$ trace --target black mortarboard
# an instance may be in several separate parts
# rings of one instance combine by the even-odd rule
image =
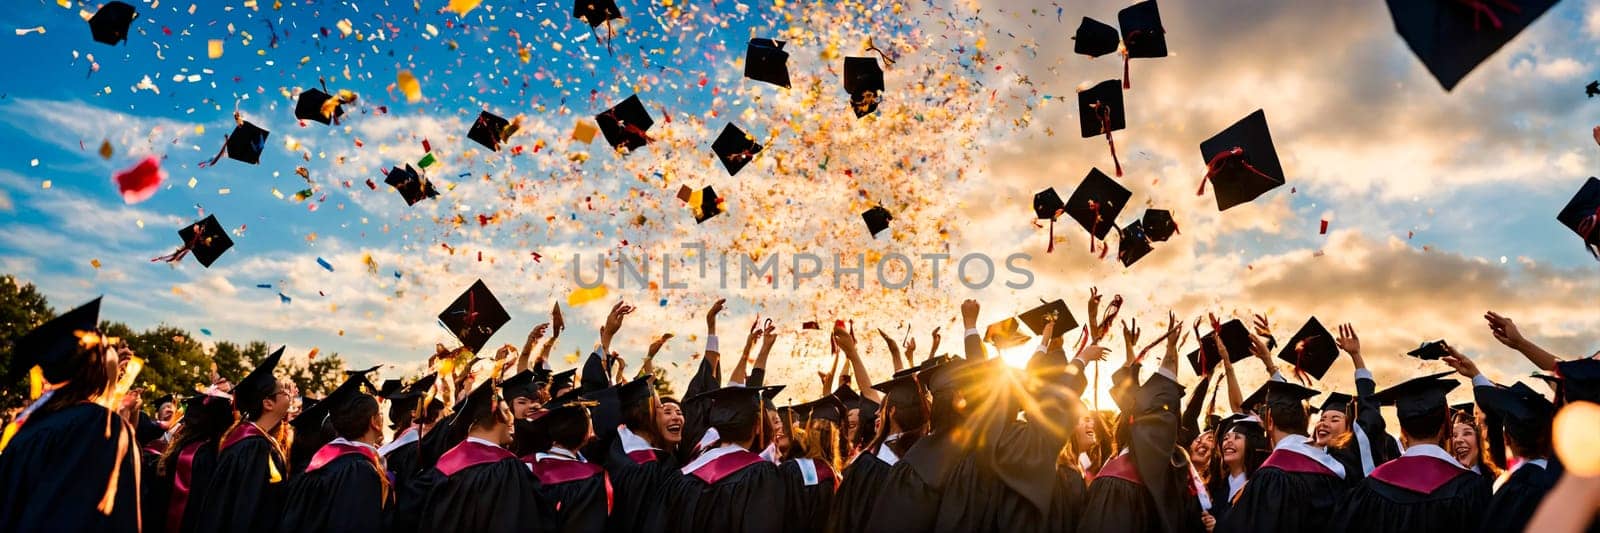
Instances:
[[[1559,377],[1561,396],[1566,402],[1586,401],[1600,403],[1600,361],[1592,358],[1577,359],[1579,360],[1557,362],[1555,373]]]
[[[325,419],[329,417],[335,411],[345,408],[347,403],[357,395],[361,393],[361,388],[366,382],[363,374],[347,374],[347,378],[332,391],[319,401],[309,404],[303,401],[301,412],[289,423],[297,432],[297,436],[301,436],[301,432],[314,432],[319,431]]]
[[[35,365],[40,367],[47,382],[54,384],[63,382],[71,378],[78,369],[88,361],[93,360],[89,356],[96,348],[84,346],[80,334],[97,332],[101,299],[98,297],[74,309],[40,325],[16,341],[12,348],[8,380],[17,381]]]
[[[1165,39],[1165,35],[1156,1],[1149,0],[1126,7],[1118,12],[1118,20],[1124,47],[1129,58],[1153,58],[1166,57],[1168,53]]]
[[[552,373],[550,369],[546,368],[542,365],[539,365],[532,369],[534,382],[538,384],[549,384]]]
[[[1096,168],[1092,169],[1066,202],[1066,213],[1088,231],[1096,239],[1104,239],[1111,229],[1116,227],[1116,218],[1127,204],[1133,193]]]
[[[1252,415],[1240,413],[1235,413],[1220,420],[1215,426],[1221,435],[1231,432],[1239,433],[1243,435],[1257,434],[1258,435],[1264,435],[1265,431],[1259,418]]]
[[[889,380],[871,385],[874,389],[883,393],[884,404],[889,405],[897,409],[921,409],[921,389],[919,385],[918,368],[915,367],[899,373]]]
[[[1600,257],[1600,179],[1590,177],[1557,216],[1557,220],[1580,236],[1586,249],[1596,257]]]
[[[376,396],[383,399],[391,399],[404,391],[404,384],[402,380],[398,379],[385,379],[378,387]]]
[[[1387,0],[1388,6],[1397,31],[1434,77],[1448,91],[1453,89],[1465,76],[1548,10],[1558,0],[1518,0],[1514,2],[1470,2],[1443,0]]]
[[[1289,341],[1284,344],[1277,358],[1289,363],[1301,371],[1308,373],[1320,381],[1339,355],[1339,349],[1333,336],[1315,317],[1311,317]]]
[[[231,399],[224,396],[215,396],[208,391],[185,399],[183,403],[184,409],[183,419],[195,425],[223,425],[225,420],[229,421],[233,420],[234,414],[232,408]]]
[[[1269,380],[1246,398],[1240,407],[1246,411],[1256,412],[1256,407],[1264,403],[1286,404],[1297,405],[1318,395],[1318,391],[1296,384],[1283,381]]]
[[[276,391],[278,382],[274,372],[281,358],[285,348],[280,347],[265,358],[250,372],[236,383],[232,392],[234,399],[234,407],[237,411],[243,407],[252,411],[260,410],[260,402],[272,396]]]
[[[619,104],[595,116],[596,121],[609,145],[614,149],[626,148],[630,152],[637,150],[650,142],[647,132],[655,123],[637,95],[632,95]]]
[[[574,387],[574,379],[577,373],[577,369],[575,368],[553,374],[550,379],[548,389],[551,393],[555,393],[564,388],[570,388]]]
[[[112,45],[116,45],[126,41],[131,24],[138,16],[134,6],[120,1],[111,1],[103,6],[92,16],[88,20],[93,39],[97,42]]]
[[[1205,179],[1213,184],[1219,212],[1238,205],[1249,202],[1267,192],[1284,184],[1286,179],[1274,147],[1263,110],[1259,109],[1200,144],[1202,159],[1207,162],[1207,173]]]
[[[629,406],[638,405],[648,402],[655,390],[655,376],[647,375],[616,387],[618,400],[625,410]]]
[[[1022,345],[1028,342],[1032,337],[1021,332],[1021,322],[1014,318],[1008,318],[989,325],[985,330],[984,341],[995,345],[997,349],[1004,349]]]
[[[1035,194],[1033,202],[1033,208],[1037,219],[1056,219],[1065,205],[1053,187],[1039,192]]]
[[[377,372],[383,365],[375,365],[364,369],[345,369],[344,373],[347,379],[356,380],[356,386],[365,388],[368,393],[376,394],[380,389],[370,381],[367,376]]]
[[[201,220],[181,228],[178,233],[185,247],[191,251],[198,262],[205,267],[209,267],[225,252],[235,244],[213,214]]]
[[[1351,415],[1352,404],[1355,399],[1350,395],[1338,392],[1329,392],[1325,398],[1319,409],[1322,411],[1337,411]]]
[[[1122,88],[1118,80],[1106,80],[1090,88],[1077,93],[1081,135],[1085,139],[1124,129],[1126,125],[1123,102]]]
[[[462,294],[438,316],[438,320],[449,330],[467,347],[475,353],[481,349],[498,329],[510,320],[508,313],[489,290],[482,280],[478,280]]]
[[[437,197],[439,194],[429,180],[407,163],[404,168],[395,167],[388,172],[385,183],[391,186],[398,191],[408,206],[413,205],[423,200]]]
[[[1459,417],[1463,418],[1469,421],[1475,421],[1476,413],[1475,403],[1471,402],[1467,402],[1449,406],[1452,413],[1452,418]]]
[[[1141,221],[1135,220],[1120,231],[1119,246],[1117,257],[1126,268],[1154,250]]]
[[[574,17],[582,20],[592,27],[596,27],[609,20],[621,18],[620,10],[614,0],[575,0],[573,6]]]
[[[176,399],[174,395],[169,393],[157,398],[155,401],[150,404],[158,409],[163,405],[169,403],[174,403]]]
[[[772,39],[758,38],[752,38],[748,44],[744,75],[748,78],[769,83],[786,88],[790,88],[790,81],[787,63],[789,54],[782,49],[786,42]]]
[[[492,412],[495,408],[494,393],[495,388],[494,380],[490,379],[484,381],[475,387],[456,409],[449,426],[450,440],[458,441],[465,438],[475,420]]]
[[[470,128],[468,134],[468,138],[493,151],[498,151],[500,147],[513,133],[511,123],[506,119],[486,111],[481,111],[478,117]]]
[[[1437,374],[1415,378],[1376,393],[1372,398],[1381,405],[1392,405],[1396,407],[1398,418],[1403,422],[1447,407],[1446,394],[1458,386],[1459,382],[1442,378],[1454,372],[1444,372]]]
[[[731,177],[735,175],[751,161],[755,155],[761,152],[763,147],[741,129],[729,122],[711,147]]]
[[[1424,360],[1437,360],[1449,354],[1445,348],[1446,341],[1441,340],[1422,343],[1418,348],[1406,354]]]
[[[1240,320],[1234,319],[1222,324],[1220,332],[1223,344],[1228,353],[1230,362],[1237,362],[1250,357],[1252,344],[1249,331]],[[1199,343],[1200,347],[1186,355],[1196,374],[1209,374],[1220,362],[1220,355],[1216,352],[1214,344],[1218,332],[1213,331],[1200,338]]]
[[[1585,86],[1585,93],[1588,98],[1592,98],[1597,95],[1600,95],[1600,80],[1594,80]]]
[[[688,204],[697,223],[702,223],[722,213],[722,199],[716,192],[713,186],[706,186],[697,191],[686,185],[682,185],[677,193],[676,197]]]
[[[874,238],[882,231],[888,228],[889,224],[893,219],[892,215],[888,210],[881,206],[875,206],[862,213],[862,217],[869,230],[870,235]]]
[[[776,396],[782,392],[787,387],[785,385],[760,386],[763,405],[768,409],[776,410],[774,402]]]
[[[844,57],[844,88],[851,96],[851,106],[857,118],[873,113],[882,99],[882,94],[885,89],[883,73],[875,57]]]
[[[1120,39],[1119,33],[1117,29],[1109,25],[1088,17],[1083,17],[1074,35],[1074,53],[1095,57],[1112,53],[1118,50]]]
[[[711,400],[707,421],[709,426],[714,427],[755,425],[762,402],[762,395],[768,387],[757,387],[729,386],[702,393],[685,401],[692,401],[698,398]]]
[[[437,373],[432,373],[419,379],[406,387],[406,393],[415,393],[419,396],[425,394],[431,390],[436,382],[438,377]]]
[[[226,140],[226,151],[229,158],[251,164],[258,164],[266,142],[269,132],[247,121],[240,121]]]
[[[534,381],[534,375],[532,371],[524,370],[502,381],[499,385],[502,391],[502,396],[505,401],[510,402],[518,397],[537,398],[537,387]]]
[[[858,409],[863,399],[860,395],[853,390],[848,383],[842,383],[830,394],[834,397],[837,398],[850,409]]]
[[[1053,317],[1055,321],[1053,336],[1059,337],[1077,328],[1079,324],[1062,298],[1050,302],[1046,302],[1017,316],[1019,320],[1026,324],[1035,335],[1041,335],[1046,323]]]
[[[1548,435],[1556,407],[1542,395],[1518,381],[1510,387],[1474,387],[1474,396],[1486,412],[1497,415],[1498,421],[1504,425],[1507,433],[1520,443],[1531,443],[1537,441],[1539,437]]]
[[[818,420],[826,420],[840,425],[844,422],[847,409],[836,397],[830,395],[809,402],[789,407],[801,421]]]
[[[1147,209],[1141,220],[1146,235],[1151,242],[1165,242],[1179,230],[1170,210],[1158,209]]]
[[[306,120],[327,124],[331,124],[333,120],[344,115],[342,105],[334,104],[332,116],[324,115],[323,111],[324,105],[335,97],[316,88],[311,88],[301,92],[297,100],[295,115],[297,119]]]

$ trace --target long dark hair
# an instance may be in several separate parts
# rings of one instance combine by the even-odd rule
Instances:
[[[111,368],[117,364],[116,360],[108,360],[107,348],[101,345],[77,348],[88,352],[88,360],[77,366],[72,375],[68,379],[52,392],[50,398],[33,413],[28,416],[37,420],[46,415],[57,412],[84,402],[93,402],[111,394],[115,385],[117,373]]]
[[[639,402],[626,406],[622,410],[622,421],[628,430],[646,440],[652,447],[663,449],[667,447],[658,422],[661,402],[653,392],[646,402]]]
[[[1227,433],[1237,433],[1245,437],[1245,445],[1242,451],[1244,471],[1247,480],[1251,478],[1272,452],[1272,445],[1265,431],[1255,431],[1249,426],[1236,424],[1227,426],[1229,431],[1223,432],[1219,428],[1211,430],[1217,434],[1215,449],[1206,468],[1209,477],[1206,486],[1213,500],[1229,498],[1228,478],[1229,472],[1223,459],[1222,446]]]
[[[224,434],[235,422],[234,413],[229,404],[229,400],[221,397],[205,397],[198,408],[188,410],[181,421],[167,449],[162,455],[157,465],[158,475],[166,475],[172,472],[172,464],[184,448],[190,444],[215,441],[221,438]]]
[[[900,436],[886,445],[898,456],[902,456],[921,438],[929,432],[930,413],[932,408],[927,395],[921,393],[919,388],[915,403],[907,402],[886,401],[879,417],[879,425],[873,440],[863,449],[871,452],[884,445],[891,432],[891,422],[899,427],[901,431]]]

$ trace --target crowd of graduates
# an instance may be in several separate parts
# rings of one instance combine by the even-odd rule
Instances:
[[[1596,401],[1600,362],[1594,356],[1564,361],[1523,337],[1510,317],[1484,315],[1493,336],[1539,368],[1555,401],[1526,383],[1498,384],[1447,342],[1426,344],[1411,355],[1442,360],[1453,371],[1416,377],[1379,389],[1353,325],[1330,332],[1313,320],[1284,345],[1292,363],[1281,371],[1267,319],[1221,323],[1214,315],[1189,322],[1169,313],[1162,336],[1140,349],[1137,323],[1121,323],[1125,357],[1110,374],[1114,413],[1083,398],[1112,354],[1107,346],[1121,298],[1103,310],[1095,293],[1077,343],[1056,331],[1076,325],[1058,301],[1022,315],[1038,325],[1039,344],[1022,369],[988,355],[974,299],[960,304],[965,329],[960,355],[938,354],[938,333],[925,359],[883,334],[896,371],[874,382],[852,329],[836,323],[830,340],[848,368],[841,380],[820,376],[829,395],[807,401],[779,397],[785,385],[771,383],[765,367],[777,334],[771,321],[754,325],[725,380],[717,327],[723,300],[705,313],[705,345],[696,373],[680,398],[658,393],[651,364],[665,337],[652,344],[633,380],[624,378],[625,357],[609,349],[633,307],[619,301],[599,329],[599,344],[579,368],[553,373],[547,354],[564,327],[559,314],[534,329],[519,354],[514,346],[460,369],[440,354],[422,379],[374,384],[359,370],[321,400],[296,399],[290,383],[274,375],[282,349],[234,383],[223,379],[190,397],[158,399],[153,414],[118,412],[129,352],[98,332],[98,299],[39,327],[16,344],[15,357],[41,379],[38,398],[7,427],[0,450],[0,530],[197,532],[448,531],[693,532],[867,531],[1260,532],[1299,531],[1577,531],[1589,526],[1596,503],[1580,495],[1550,495],[1564,471],[1552,448],[1552,420],[1563,403]],[[1319,377],[1342,352],[1354,362],[1355,392],[1323,394],[1298,383],[1306,373]],[[1253,356],[1271,378],[1246,397],[1236,375]],[[1180,372],[1189,326],[1200,346],[1186,357],[1200,378],[1186,400]],[[1452,375],[1471,381],[1474,402],[1449,406],[1445,395],[1460,384]],[[1380,408],[1391,406],[1399,427],[1391,427]],[[1214,414],[1225,387],[1226,416]]]

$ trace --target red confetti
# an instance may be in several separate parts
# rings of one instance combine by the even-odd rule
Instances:
[[[483,254],[480,250],[478,253],[477,251],[477,261],[482,263],[483,259]]]
[[[1329,224],[1328,220],[1324,218],[1321,220],[1320,229],[1320,234],[1325,235],[1327,232]]]
[[[430,141],[426,138],[422,140],[422,144],[425,153],[432,152],[431,147]]]
[[[532,252],[531,254],[533,258],[533,259],[536,263],[540,263],[542,258],[542,255],[536,252]]]
[[[152,156],[145,159],[132,168],[117,173],[112,177],[126,204],[135,204],[145,201],[154,195],[166,177],[166,173],[159,167],[159,161],[156,157]]]
[[[371,179],[370,178],[366,180],[366,185],[372,190],[376,190],[377,188],[375,182]]]

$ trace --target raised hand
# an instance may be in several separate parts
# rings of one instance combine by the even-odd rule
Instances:
[[[961,305],[961,311],[964,327],[968,329],[976,328],[980,305],[975,299],[966,299]]]
[[[619,330],[625,317],[635,311],[636,307],[628,305],[625,301],[619,300],[611,309],[600,331],[601,343],[602,348],[609,352],[610,341]]]
[[[1520,351],[1526,343],[1526,338],[1521,334],[1519,329],[1512,319],[1488,310],[1484,316],[1493,335],[1497,340],[1509,348]]]
[[[1099,322],[1099,306],[1101,302],[1101,297],[1096,287],[1091,287],[1090,295],[1087,302],[1088,318],[1087,327],[1090,343],[1099,341],[1099,333],[1097,330]]]
[[[1137,320],[1135,317],[1131,322],[1128,320],[1121,321],[1122,332],[1127,356],[1130,360],[1136,358],[1136,350],[1137,344],[1141,331],[1137,325]]]
[[[553,337],[559,337],[565,328],[564,323],[564,319],[558,302],[553,307],[551,320]]]
[[[832,333],[832,338],[834,345],[848,356],[852,358],[856,356],[856,339],[840,324],[837,323]]]
[[[535,343],[542,338],[544,334],[551,325],[548,323],[540,323],[533,328],[529,333],[527,337],[527,343],[531,345]]]
[[[1338,333],[1335,340],[1337,347],[1357,357],[1361,354],[1361,344],[1356,332],[1351,324],[1346,323],[1338,326]]]
[[[905,355],[908,360],[913,360],[916,349],[915,337],[914,336],[907,339],[905,346]]]
[[[668,340],[675,336],[671,333],[664,333],[653,341],[649,346],[646,358],[653,358]]]
[[[719,299],[711,306],[706,315],[706,320],[708,335],[716,335],[716,325],[717,315],[721,313],[724,309],[726,299]]]
[[[930,347],[929,356],[930,358],[938,355],[937,351],[941,341],[940,331],[942,327],[935,327],[932,332],[932,342]]]
[[[1442,348],[1448,354],[1440,359],[1463,376],[1470,379],[1478,376],[1480,372],[1475,363],[1468,357],[1460,353],[1447,343],[1443,343]]]

